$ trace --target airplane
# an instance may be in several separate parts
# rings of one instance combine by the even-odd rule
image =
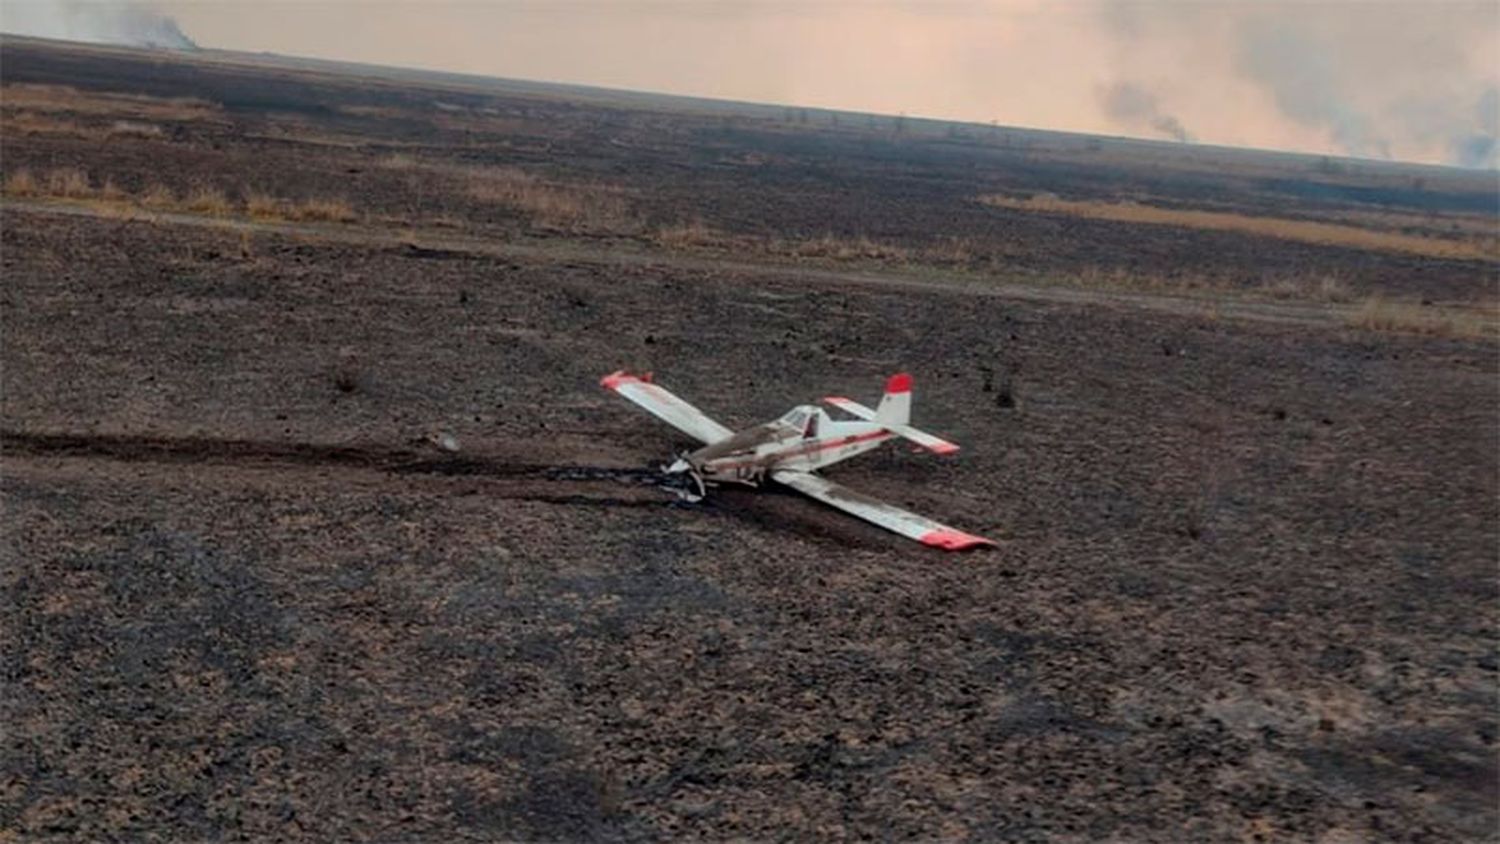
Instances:
[[[851,490],[819,476],[815,471],[871,450],[893,437],[901,437],[937,454],[955,453],[959,446],[909,426],[912,378],[904,372],[889,377],[879,406],[873,410],[844,397],[828,396],[822,401],[858,418],[854,420],[835,420],[818,405],[800,405],[774,420],[736,432],[718,423],[692,405],[653,382],[650,372],[639,376],[620,370],[602,378],[600,384],[705,445],[681,456],[665,470],[670,474],[689,474],[699,491],[694,501],[706,494],[706,485],[733,483],[756,487],[769,478],[828,505],[929,546],[952,550],[995,545],[991,540],[966,533]]]

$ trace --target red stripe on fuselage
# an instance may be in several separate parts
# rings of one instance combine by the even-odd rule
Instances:
[[[881,429],[866,434],[854,435],[839,439],[820,441],[810,446],[783,452],[777,452],[767,456],[779,459],[791,457],[803,456],[825,450],[843,447],[869,441],[889,438],[895,435],[888,430]],[[724,468],[729,469],[755,465],[761,461],[755,460],[730,463],[716,463],[710,460],[705,465],[715,469]]]

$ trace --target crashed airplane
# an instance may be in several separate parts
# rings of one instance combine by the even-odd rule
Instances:
[[[818,405],[798,405],[779,418],[735,433],[652,381],[650,374],[635,376],[622,370],[604,377],[600,384],[638,405],[661,420],[703,443],[704,447],[681,456],[666,471],[691,476],[701,498],[707,485],[730,483],[758,486],[767,479],[783,484],[835,508],[922,543],[952,551],[995,544],[851,490],[818,476],[815,471],[871,450],[893,437],[902,437],[940,455],[958,451],[956,445],[909,426],[912,378],[903,372],[890,378],[878,407],[873,410],[844,397],[826,397],[822,401],[858,419],[837,421]]]

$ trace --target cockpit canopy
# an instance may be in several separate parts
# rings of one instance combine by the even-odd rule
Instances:
[[[804,438],[816,437],[818,432],[818,420],[821,413],[819,408],[814,405],[802,405],[793,408],[780,419],[782,423],[799,431]]]

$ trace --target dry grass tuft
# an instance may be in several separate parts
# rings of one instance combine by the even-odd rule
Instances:
[[[128,197],[127,193],[114,182],[113,179],[106,178],[103,184],[99,189],[97,193],[98,197],[103,200],[114,203],[119,203],[125,201]]]
[[[628,228],[631,221],[628,206],[617,189],[601,184],[559,184],[546,182],[530,174],[511,168],[471,168],[464,172],[466,190],[470,197],[481,202],[509,207],[526,214],[535,223],[545,227],[570,230],[618,231]]]
[[[943,264],[967,265],[983,255],[984,250],[971,239],[966,237],[949,236],[925,247],[921,251],[921,258],[926,261],[933,261]]]
[[[6,114],[0,127],[6,134],[40,135],[65,135],[83,138],[100,138],[101,133],[73,120],[61,119],[31,112],[22,111]]]
[[[1312,276],[1293,276],[1280,278],[1263,288],[1264,292],[1273,298],[1331,303],[1348,303],[1354,301],[1354,294],[1343,281],[1335,276],[1323,274]]]
[[[155,183],[147,187],[138,198],[138,203],[147,208],[164,209],[176,208],[179,204],[178,197],[172,189],[164,184]]]
[[[77,168],[60,168],[49,172],[44,179],[38,180],[27,168],[18,168],[7,175],[4,182],[4,194],[14,197],[45,197],[95,200],[99,209],[141,207],[159,211],[174,211],[224,217],[235,215],[239,209],[220,188],[209,186],[198,186],[182,198],[164,183],[151,183],[138,195],[130,195],[109,178],[97,190],[91,187],[88,174]],[[347,201],[340,199],[310,199],[295,204],[255,190],[246,195],[244,212],[255,219],[349,222],[360,217]]]
[[[390,118],[411,116],[408,111],[396,108],[388,107],[348,105],[335,107],[338,112],[352,116],[361,117]]]
[[[1353,301],[1353,293],[1344,282],[1334,276],[1325,275],[1320,277],[1312,289],[1313,294],[1319,301],[1338,303],[1344,303]]]
[[[799,257],[823,258],[844,261],[867,259],[872,260],[891,260],[906,261],[910,256],[910,252],[902,247],[878,242],[863,236],[856,238],[839,238],[828,233],[819,238],[802,241],[793,245],[792,252]]]
[[[160,126],[140,121],[126,120],[120,120],[114,122],[109,129],[108,134],[111,138],[128,137],[150,139],[160,139],[164,133]]]
[[[94,211],[100,216],[111,219],[133,219],[137,217],[137,211],[136,207],[124,201],[110,200],[112,201],[99,201],[90,204]]]
[[[230,203],[224,192],[215,187],[207,186],[201,186],[194,189],[186,198],[184,204],[187,209],[196,213],[205,214],[213,216],[227,216],[234,210],[234,206]]]
[[[350,222],[357,220],[358,215],[349,203],[342,199],[311,199],[285,208],[284,215],[287,219],[311,221]]]
[[[4,193],[9,196],[22,197],[30,197],[38,195],[41,190],[41,186],[28,168],[18,168],[7,175],[4,184]]]
[[[257,191],[253,191],[247,194],[245,203],[246,211],[253,219],[276,219],[284,216],[283,204],[278,198]]]
[[[1064,200],[1048,193],[1024,199],[1000,195],[980,196],[979,201],[985,204],[1020,211],[1059,214],[1083,218],[1218,231],[1226,231],[1307,243],[1444,258],[1478,260],[1496,260],[1500,254],[1493,242],[1429,237],[1312,220],[1251,216],[1227,212],[1169,208],[1131,203]]]
[[[1207,274],[1183,272],[1168,274],[1159,273],[1141,274],[1123,267],[1110,267],[1090,265],[1081,268],[1072,274],[1070,280],[1074,285],[1092,289],[1113,290],[1177,294],[1198,293],[1215,293],[1224,291],[1232,286],[1226,279]]]
[[[5,85],[3,106],[8,109],[26,109],[43,112],[60,112],[95,115],[116,115],[126,118],[188,121],[214,117],[222,113],[219,105],[202,100],[189,98],[161,98],[142,95],[81,91],[72,87],[22,83]]]
[[[1374,331],[1444,337],[1476,338],[1494,335],[1499,324],[1494,313],[1486,314],[1470,310],[1461,311],[1387,300],[1377,295],[1365,300],[1348,314],[1346,321],[1351,327]]]
[[[263,220],[338,222],[353,222],[360,216],[347,201],[342,199],[310,199],[300,202],[290,202],[259,191],[252,191],[246,196],[245,212],[253,218]]]
[[[420,162],[412,156],[404,153],[392,153],[381,158],[377,161],[378,166],[388,169],[397,170],[409,170],[422,166]]]
[[[670,249],[684,249],[714,245],[722,242],[723,237],[699,219],[695,218],[691,221],[663,227],[654,232],[651,237],[656,244]]]
[[[85,198],[94,195],[87,174],[81,169],[74,167],[55,168],[49,172],[46,181],[46,193],[51,196],[69,198]]]
[[[420,179],[424,173],[436,175],[458,183],[458,189],[475,201],[513,210],[528,218],[531,223],[541,227],[575,232],[620,233],[639,231],[640,226],[620,188],[605,184],[552,182],[513,167],[460,166],[425,162],[408,154],[394,153],[378,159],[377,164],[386,169],[411,173],[409,179]]]

